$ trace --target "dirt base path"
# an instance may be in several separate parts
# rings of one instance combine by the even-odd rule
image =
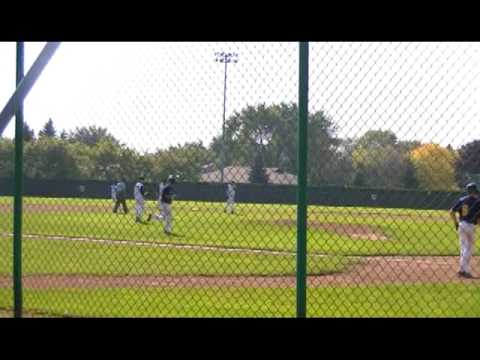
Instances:
[[[308,277],[308,287],[316,287],[328,285],[337,286],[344,286],[377,284],[456,283],[471,283],[480,284],[480,277],[472,279],[459,279],[456,274],[458,258],[454,257],[362,257],[357,263],[342,273],[323,275],[313,275]],[[261,288],[284,287],[295,287],[295,277],[291,276],[170,276],[166,275],[130,276],[67,275],[28,275],[23,278],[24,287],[34,289],[61,288],[203,288],[246,287]],[[0,279],[0,287],[11,287],[11,278],[3,276]],[[475,258],[473,262],[473,269],[479,269],[479,259]]]

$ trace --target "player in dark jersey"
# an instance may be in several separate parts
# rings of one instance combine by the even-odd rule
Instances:
[[[122,205],[124,213],[124,214],[128,214],[128,210],[126,202],[126,186],[125,181],[121,180],[117,182],[116,187],[116,198],[115,205],[113,209],[113,213],[117,213],[117,211],[120,205]]]
[[[167,185],[163,189],[161,196],[161,202],[162,216],[164,223],[164,232],[168,235],[172,234],[173,219],[172,208],[171,208],[173,200],[176,194],[173,185],[175,182],[175,177],[172,175],[170,175],[167,181]]]
[[[458,199],[450,210],[450,215],[459,234],[460,246],[460,266],[458,274],[460,277],[467,278],[472,278],[470,270],[470,260],[474,250],[475,232],[475,225],[478,223],[480,214],[480,203],[479,192],[476,183],[469,183],[466,188],[468,194]],[[457,212],[459,215],[459,221],[457,218]]]

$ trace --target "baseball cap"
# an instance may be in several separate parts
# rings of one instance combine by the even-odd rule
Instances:
[[[478,192],[477,184],[473,182],[470,183],[466,185],[466,190],[469,192]]]

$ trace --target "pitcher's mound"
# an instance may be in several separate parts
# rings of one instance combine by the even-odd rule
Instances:
[[[313,222],[311,225],[309,222],[309,226],[320,228],[331,231],[343,236],[347,236],[355,239],[370,240],[388,240],[388,238],[380,228],[372,225],[360,224],[350,224],[328,223],[317,223]]]
[[[350,237],[354,239],[369,240],[387,240],[390,238],[378,227],[373,225],[361,224],[330,223],[324,223],[317,221],[309,220],[307,227],[311,229],[322,229],[328,231],[333,232],[339,235],[344,236]],[[283,225],[294,226],[296,224],[295,220],[287,219],[283,219],[277,222]]]

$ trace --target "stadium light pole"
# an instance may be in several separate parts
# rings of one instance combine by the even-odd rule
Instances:
[[[238,63],[238,54],[233,52],[232,53],[220,52],[215,52],[215,61],[220,63],[224,63],[224,88],[223,111],[222,134],[222,142],[221,165],[221,177],[220,182],[223,183],[224,181],[224,169],[225,147],[225,125],[226,103],[227,77],[227,65],[230,63]]]

